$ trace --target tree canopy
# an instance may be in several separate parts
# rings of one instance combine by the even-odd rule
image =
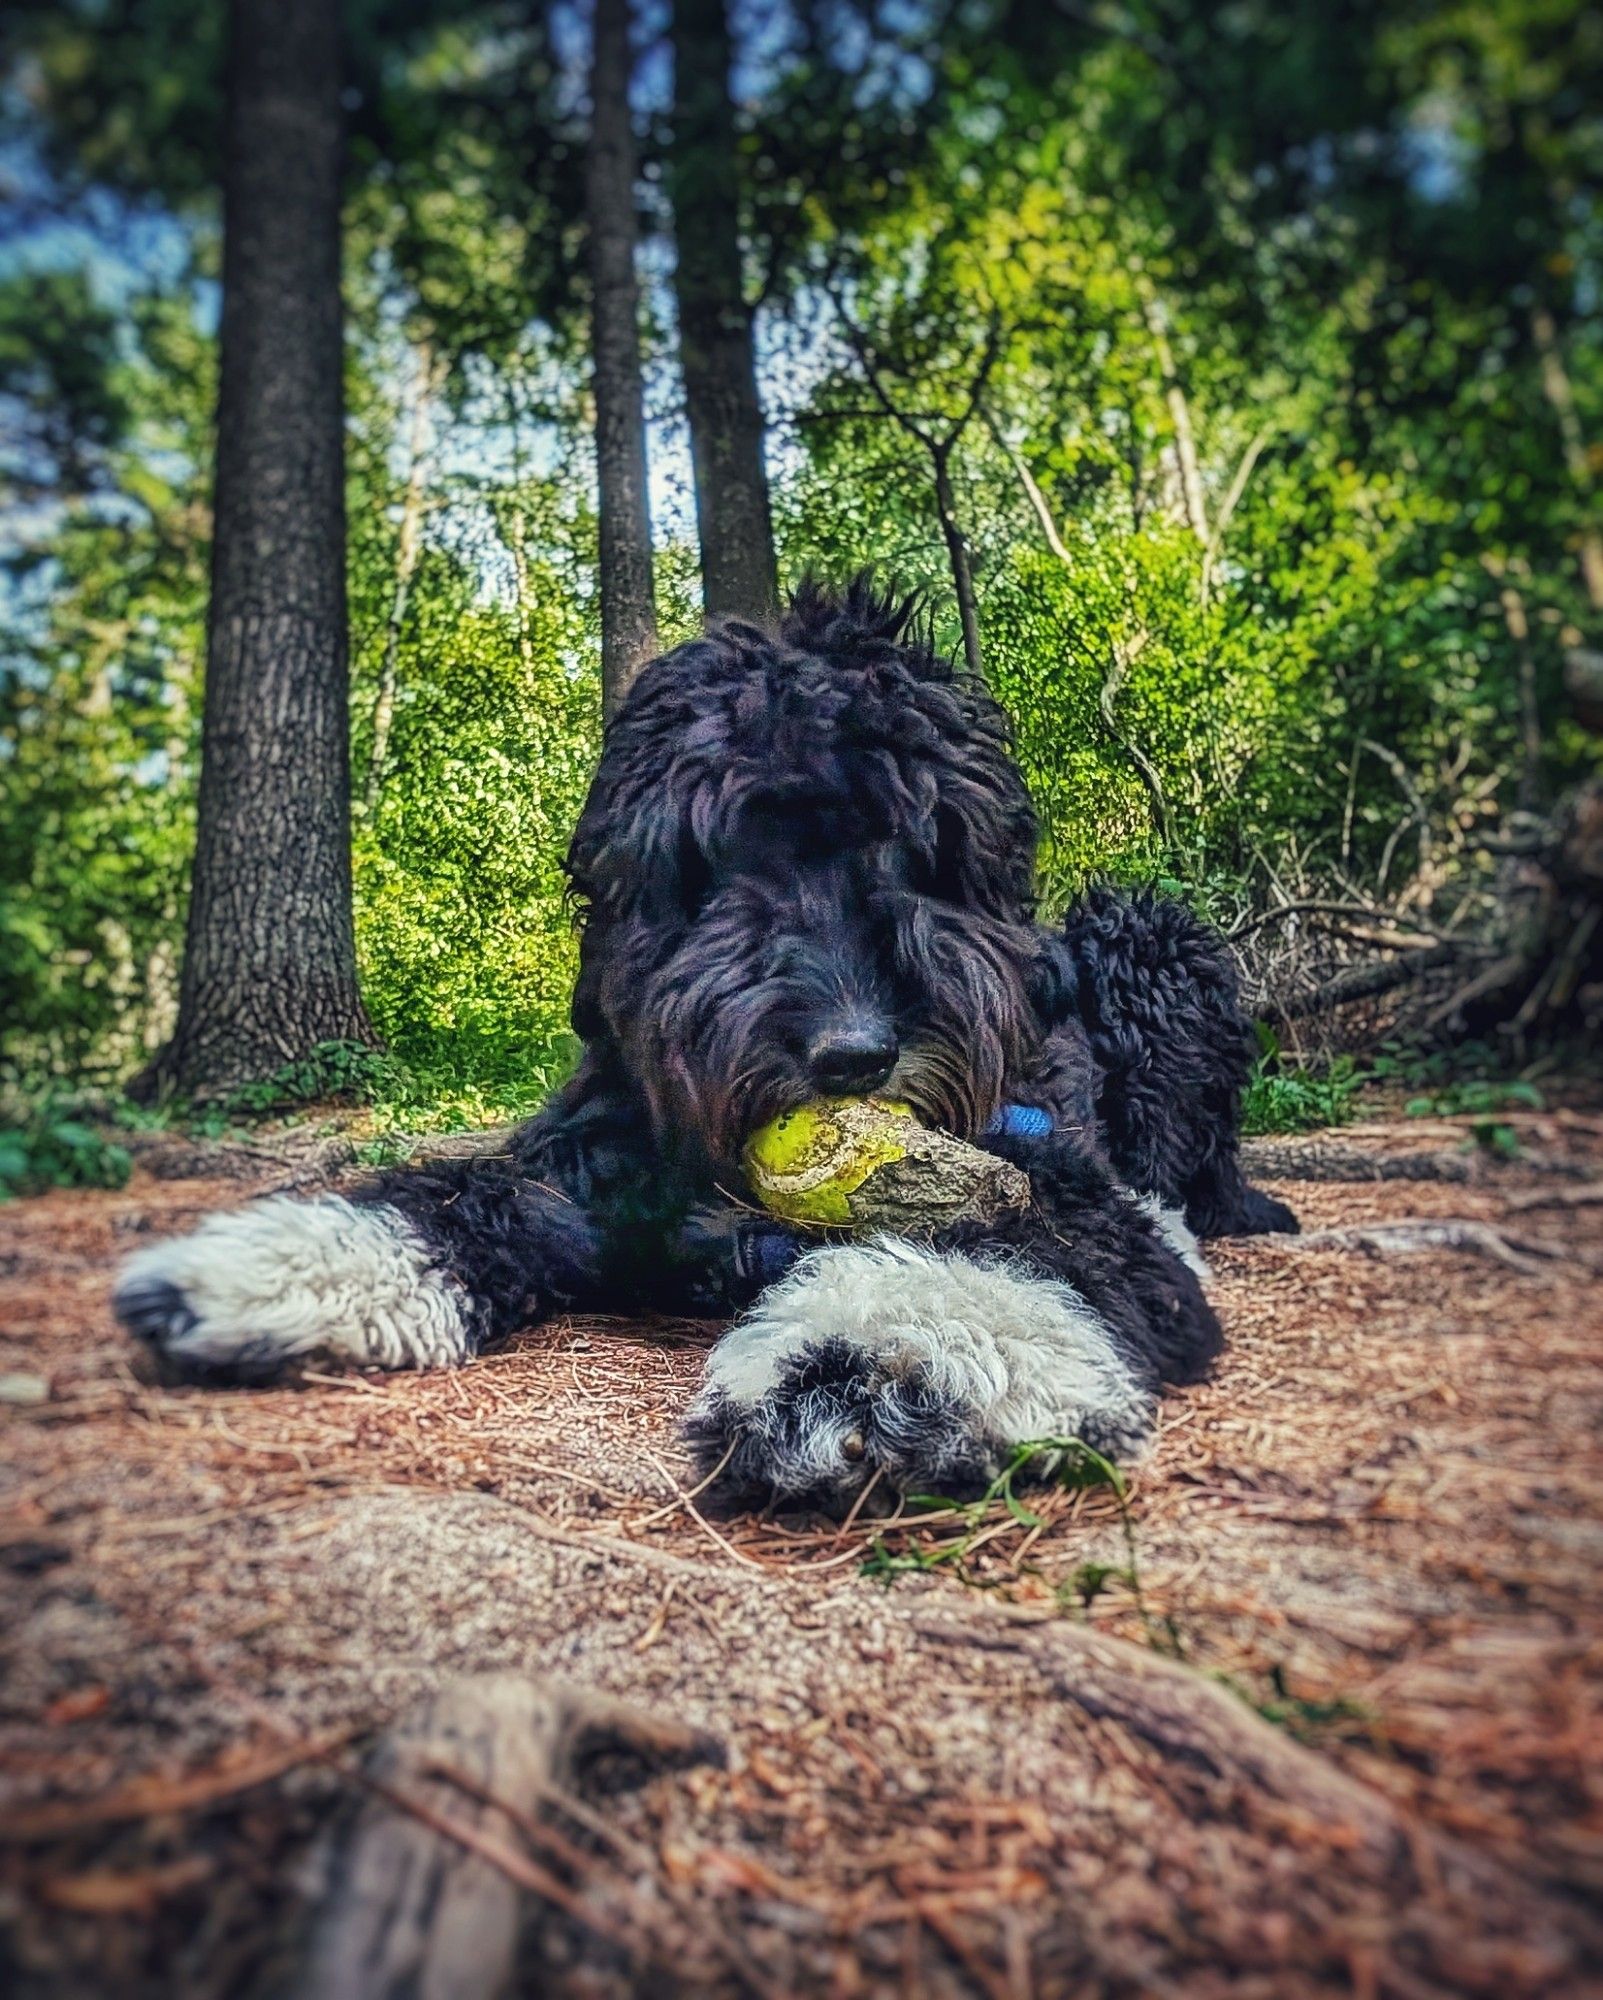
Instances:
[[[1603,367],[1598,336],[1603,27],[1580,0],[1359,0],[1338,8],[1256,0],[1222,11],[1172,0],[966,7],[750,2],[734,9],[732,208],[751,311],[781,585],[869,565],[924,594],[940,643],[987,675],[1008,708],[1043,822],[1042,899],[1057,906],[1093,873],[1166,878],[1228,918],[1279,895],[1399,906],[1430,931],[1496,892],[1495,823],[1550,798],[1598,757],[1563,697],[1564,659],[1603,626]],[[367,0],[346,10],[349,142],[344,224],[354,873],[364,999],[391,1048],[416,1068],[493,1078],[545,1076],[562,1060],[573,953],[560,861],[599,741],[601,634],[592,396],[582,256],[588,17],[572,9]],[[0,266],[5,626],[0,654],[0,1001],[20,1073],[126,1076],[170,1026],[193,831],[206,586],[217,309],[220,8],[80,3],[15,10],[6,33],[13,224]],[[650,431],[658,629],[666,645],[696,629],[701,610],[672,284],[671,70],[666,9],[636,16],[641,330]]]

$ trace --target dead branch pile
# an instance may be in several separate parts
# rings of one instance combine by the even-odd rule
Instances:
[[[1422,830],[1420,869],[1393,897],[1305,893],[1299,884],[1279,881],[1269,907],[1239,920],[1230,931],[1252,1003],[1283,1028],[1294,1045],[1323,1051],[1372,1045],[1387,1035],[1423,1045],[1498,1033],[1521,1052],[1573,1037],[1595,1036],[1603,1021],[1603,781],[1593,781],[1571,792],[1548,818],[1521,811],[1473,843],[1486,865],[1478,873],[1461,855],[1451,880]]]

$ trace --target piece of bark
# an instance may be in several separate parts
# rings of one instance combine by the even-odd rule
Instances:
[[[1019,1167],[933,1129],[917,1128],[908,1136],[906,1157],[883,1165],[846,1198],[855,1226],[908,1234],[967,1220],[993,1221],[1005,1211],[1027,1206],[1031,1192],[1029,1178]]]
[[[324,1842],[315,1868],[317,1883],[303,1943],[288,1954],[295,1968],[276,1988],[298,2000],[484,2000],[510,1991],[527,1898],[545,1888],[552,1901],[572,1899],[524,1845],[515,1822],[531,1818],[552,1788],[570,1788],[599,1757],[619,1755],[648,1770],[671,1764],[723,1761],[722,1745],[700,1731],[579,1690],[540,1684],[510,1672],[459,1679],[390,1726],[373,1746],[360,1775],[366,1799]]]

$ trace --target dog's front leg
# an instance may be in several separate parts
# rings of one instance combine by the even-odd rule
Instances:
[[[353,1196],[273,1197],[207,1219],[189,1236],[156,1244],[131,1256],[120,1272],[113,1299],[121,1322],[175,1373],[201,1380],[266,1380],[302,1360],[378,1370],[457,1365],[520,1327],[587,1300],[597,1260],[594,1230],[584,1212],[557,1193],[476,1161],[461,1161],[380,1183]]]
[[[178,1373],[220,1380],[265,1380],[296,1361],[320,1357],[337,1365],[387,1369],[452,1366],[525,1326],[566,1310],[625,1310],[598,1217],[621,1184],[649,1185],[654,1170],[636,1111],[587,1070],[583,1071],[495,1156],[396,1170],[348,1196],[274,1197],[210,1218],[188,1237],[156,1244],[128,1259],[115,1287],[114,1304],[126,1327]]]
[[[737,1499],[773,1498],[829,1507],[847,1502],[877,1475],[891,1491],[961,1496],[980,1490],[999,1472],[1016,1444],[1048,1437],[1074,1437],[1110,1456],[1128,1456],[1149,1432],[1156,1382],[1080,1292],[1003,1254],[881,1237],[810,1252],[714,1349],[688,1431],[702,1465]]]
[[[668,1290],[676,1307],[689,1315],[725,1320],[749,1308],[768,1287],[782,1279],[819,1238],[771,1217],[721,1203],[697,1209],[688,1216],[670,1248]]]
[[[1027,1159],[1038,1191],[1030,1208],[1000,1225],[961,1225],[920,1242],[882,1238],[819,1248],[803,1258],[718,1344],[690,1419],[690,1437],[704,1466],[734,1497],[839,1506],[877,1477],[893,1491],[960,1495],[984,1488],[1021,1443],[1070,1436],[1110,1457],[1128,1457],[1150,1432],[1161,1382],[1193,1379],[1205,1372],[1220,1343],[1219,1327],[1193,1270],[1167,1241],[1158,1223],[1092,1159],[1048,1146]]]

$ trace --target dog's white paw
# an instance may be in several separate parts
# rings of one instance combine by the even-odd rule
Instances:
[[[856,1494],[877,1471],[897,1491],[953,1494],[975,1491],[995,1477],[1016,1444],[1047,1437],[1073,1437],[1110,1456],[1128,1455],[1149,1435],[1156,1399],[1118,1348],[1110,1328],[1072,1287],[1011,1266],[885,1238],[811,1251],[717,1344],[689,1419],[689,1435],[706,1470],[721,1465],[720,1480],[730,1491],[832,1503]]]
[[[126,1260],[114,1291],[114,1307],[126,1328],[178,1369],[248,1379],[267,1378],[293,1360],[322,1356],[346,1365],[392,1369],[440,1366],[462,1361],[473,1351],[471,1302],[463,1289],[432,1262],[421,1239],[396,1209],[357,1205],[337,1195],[305,1201],[279,1196],[206,1219],[190,1236],[155,1244]]]
[[[1212,1279],[1213,1273],[1197,1237],[1188,1224],[1181,1209],[1166,1206],[1156,1194],[1136,1194],[1132,1192],[1130,1196],[1136,1206],[1149,1216],[1164,1241],[1179,1259],[1205,1284]]]

